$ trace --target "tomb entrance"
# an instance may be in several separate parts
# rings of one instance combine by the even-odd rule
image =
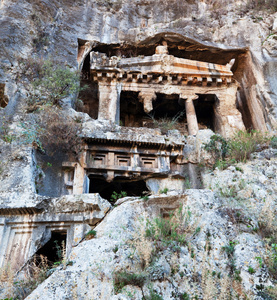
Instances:
[[[1,83],[0,84],[0,108],[5,108],[7,105],[9,101],[8,97],[5,94],[5,84]]]
[[[156,47],[155,55],[132,57],[128,58],[116,56],[109,57],[104,53],[90,51],[90,79],[98,88],[98,119],[111,121],[124,126],[139,127],[146,125],[147,116],[156,114],[157,118],[163,118],[167,115],[173,120],[179,113],[183,113],[181,120],[190,135],[196,135],[202,122],[206,126],[227,137],[232,135],[237,129],[245,129],[241,115],[236,106],[236,97],[238,85],[233,76],[230,65],[222,65],[176,57],[168,54],[167,45],[164,43]],[[209,95],[215,95],[217,100],[215,105],[215,97]],[[199,123],[198,117],[201,119]]]

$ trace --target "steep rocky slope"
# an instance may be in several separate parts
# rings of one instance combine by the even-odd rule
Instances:
[[[223,171],[217,170],[205,175],[207,184],[213,190],[188,190],[182,195],[175,192],[150,196],[148,200],[127,198],[118,201],[118,204],[95,229],[97,233],[96,238],[83,242],[73,250],[69,259],[73,261],[73,266],[58,270],[26,299],[230,299],[271,299],[265,287],[272,286],[272,253],[263,237],[269,238],[274,230],[276,207],[276,171],[277,165],[276,150],[264,150],[248,163],[230,167]],[[165,225],[155,222],[161,213],[168,212],[174,208],[178,211],[172,221],[177,227],[171,226],[171,232],[160,235],[151,231],[152,224],[166,231]],[[125,272],[129,274],[125,282],[120,276]],[[154,298],[153,294],[158,294],[162,298]],[[173,233],[181,234],[177,238]],[[134,279],[130,274],[138,276]],[[180,239],[182,233],[184,240]]]
[[[188,58],[225,64],[235,57],[234,73],[241,86],[239,106],[244,113],[245,122],[257,129],[263,130],[274,126],[276,115],[276,81],[274,72],[276,52],[276,44],[275,33],[276,27],[275,16],[266,10],[260,11],[247,9],[247,1],[164,1],[96,1],[50,1],[35,1],[20,3],[16,1],[5,0],[1,1],[1,15],[0,19],[1,27],[1,66],[0,81],[5,84],[5,93],[10,100],[7,110],[12,114],[24,95],[24,89],[13,80],[13,73],[17,68],[18,59],[36,53],[40,56],[51,56],[75,68],[82,65],[86,52],[83,48],[85,41],[91,41],[86,47],[112,54],[115,48],[124,51],[146,55],[160,38],[165,36],[170,42],[179,46],[178,51],[186,54]]]
[[[253,155],[249,163],[232,166],[223,171],[218,169],[203,174],[204,190],[187,189],[184,193],[175,192],[173,187],[168,187],[168,194],[157,194],[144,199],[136,198],[121,199],[96,228],[96,237],[78,244],[64,263],[26,299],[231,299],[274,299],[277,249],[275,245],[276,221],[276,150],[268,149]],[[169,51],[180,57],[220,64],[226,64],[235,59],[232,69],[235,78],[240,84],[237,105],[241,111],[246,128],[274,132],[276,128],[277,108],[276,59],[277,15],[268,9],[258,10],[250,6],[248,1],[181,1],[125,0],[31,1],[1,0],[0,5],[0,130],[3,135],[2,124],[9,121],[5,141],[0,140],[0,201],[8,205],[17,201],[23,206],[37,199],[37,180],[44,176],[37,166],[34,154],[36,146],[17,139],[9,140],[10,135],[23,130],[17,126],[23,121],[32,121],[32,114],[26,112],[28,92],[18,77],[19,62],[21,58],[54,58],[72,68],[82,70],[89,50],[104,52],[109,56],[119,52],[120,55],[152,55],[157,44],[164,39],[168,41]],[[67,99],[67,107],[62,108],[60,114],[71,119],[78,119],[86,133],[113,136],[118,126],[92,120],[88,115],[76,112],[68,105],[72,99]],[[190,148],[198,151],[188,153],[189,159],[195,163],[211,158],[205,153],[200,151],[201,142],[207,142],[212,133],[204,133],[200,131],[196,137],[190,137],[186,140]],[[2,284],[0,298],[11,297]],[[164,229],[159,235],[153,228]],[[60,170],[53,167],[51,171],[59,174]],[[273,287],[273,297],[267,287]],[[174,136],[170,142],[174,143]]]

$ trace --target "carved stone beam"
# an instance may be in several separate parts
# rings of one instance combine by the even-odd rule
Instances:
[[[185,103],[186,113],[188,128],[188,134],[191,135],[196,135],[199,129],[198,124],[197,118],[193,101],[194,100],[198,99],[198,95],[194,94],[195,95],[180,95],[180,98],[185,99],[186,99]]]
[[[150,91],[148,92],[140,92],[138,96],[139,97],[139,101],[143,103],[144,107],[144,111],[147,113],[149,113],[153,110],[153,106],[152,101],[155,101],[156,99],[156,95],[154,91]]]

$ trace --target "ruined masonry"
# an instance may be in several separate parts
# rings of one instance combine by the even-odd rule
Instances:
[[[109,200],[113,192],[126,191],[128,196],[142,196],[148,192],[158,193],[164,181],[176,190],[184,190],[185,182],[189,180],[193,187],[199,187],[191,174],[195,174],[195,166],[189,162],[185,155],[187,135],[195,136],[201,128],[210,128],[228,138],[238,129],[244,129],[241,115],[236,106],[236,96],[238,85],[234,79],[229,65],[221,65],[179,58],[168,54],[166,42],[156,48],[156,53],[151,56],[142,56],[127,58],[116,56],[109,58],[104,53],[90,52],[90,70],[89,79],[96,88],[98,97],[98,120],[121,126],[113,132],[91,132],[84,136],[84,148],[78,161],[63,161],[64,184],[67,195],[61,195],[57,199],[39,195],[19,207],[17,201],[13,200],[0,207],[0,267],[12,262],[12,268],[18,270],[35,254],[51,253],[55,244],[64,241],[67,253],[84,238],[86,232],[95,224],[105,216],[111,205],[105,199]],[[170,117],[175,120],[179,130],[169,130],[163,133],[154,123]],[[56,257],[50,257],[54,261]]]
[[[80,194],[87,192],[99,192],[108,188],[108,184],[116,179],[137,181],[146,179],[148,187],[153,181],[147,179],[157,177],[186,178],[192,166],[188,162],[184,154],[186,142],[185,138],[173,130],[166,132],[167,136],[151,126],[156,117],[159,125],[159,117],[168,117],[171,112],[182,117],[178,121],[179,131],[188,135],[195,136],[199,129],[210,128],[226,137],[231,136],[236,130],[244,129],[241,114],[236,107],[236,96],[238,85],[234,79],[229,65],[221,65],[179,58],[168,54],[167,45],[165,40],[162,45],[156,47],[156,53],[151,56],[141,56],[129,58],[113,56],[109,59],[105,53],[90,51],[90,73],[86,76],[96,85],[98,92],[98,120],[108,121],[112,124],[121,125],[119,132],[105,133],[93,132],[83,137],[86,142],[82,156],[79,162],[63,162],[66,169],[65,182],[69,193]],[[197,103],[200,118],[199,122],[194,103]],[[170,134],[174,134],[174,142],[170,141]],[[103,197],[109,199],[107,195],[103,191]],[[152,185],[151,191],[158,191]]]

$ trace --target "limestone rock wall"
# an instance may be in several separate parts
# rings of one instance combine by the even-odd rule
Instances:
[[[0,62],[2,67],[0,73],[0,81],[6,84],[5,91],[11,102],[7,110],[14,111],[14,106],[20,102],[20,87],[13,80],[11,72],[17,65],[18,57],[25,57],[37,51],[40,55],[51,55],[77,69],[78,39],[92,41],[91,46],[98,44],[115,44],[128,43],[135,46],[139,43],[151,44],[157,34],[170,32],[176,34],[176,43],[179,34],[194,45],[196,49],[204,51],[212,47],[218,47],[225,50],[240,49],[250,49],[250,58],[244,63],[240,61],[243,72],[238,78],[242,86],[241,98],[245,97],[243,101],[247,103],[250,111],[246,118],[251,118],[255,128],[263,130],[274,127],[276,116],[276,78],[273,70],[276,63],[275,16],[265,11],[250,11],[244,8],[246,1],[224,1],[219,5],[212,1],[145,1],[139,0],[130,2],[122,0],[100,1],[36,1],[20,3],[9,0],[1,1],[0,33]],[[224,61],[224,53],[219,55],[218,60]],[[211,54],[207,53],[207,61]]]
[[[206,175],[206,186],[213,190],[187,190],[182,196],[170,191],[167,195],[152,196],[147,200],[137,199],[121,201],[95,229],[97,233],[96,238],[82,243],[73,250],[70,258],[73,262],[73,266],[58,270],[32,293],[27,299],[92,299],[142,299],[154,291],[164,299],[177,299],[186,293],[191,297],[196,296],[200,299],[205,299],[212,296],[216,299],[223,299],[228,295],[230,288],[234,290],[230,297],[235,298],[237,294],[242,300],[246,292],[249,299],[263,299],[260,287],[264,289],[272,284],[267,267],[259,265],[258,256],[265,262],[267,255],[264,244],[256,229],[259,221],[265,221],[271,210],[271,218],[275,210],[275,196],[276,185],[273,178],[276,167],[276,150],[266,150],[256,156],[253,161],[245,165],[241,165],[241,171],[231,167],[224,171],[216,171]],[[178,248],[176,244],[163,247],[158,243],[151,243],[151,237],[146,239],[147,222],[152,222],[158,214],[181,206],[185,215],[190,212],[189,220],[184,217],[182,225],[186,230],[186,244]],[[116,291],[114,281],[116,272],[125,272],[136,274],[144,274],[147,278],[140,288],[135,284],[130,284],[120,291]],[[239,270],[239,277],[231,283],[228,275],[230,271],[230,258],[235,264],[234,268]],[[236,200],[228,193],[230,186],[235,186],[238,197]],[[231,257],[225,249],[233,243],[234,248]],[[271,190],[271,196],[264,202],[263,197]],[[271,164],[266,163],[265,157],[271,157]],[[149,265],[144,263],[148,260],[153,262]],[[253,273],[249,273],[249,267],[254,269]]]

